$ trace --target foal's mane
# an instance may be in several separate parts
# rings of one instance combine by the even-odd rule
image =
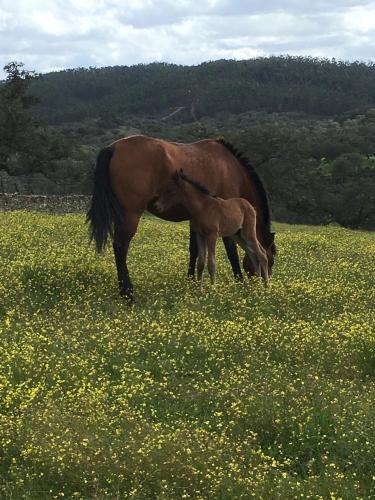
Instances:
[[[190,177],[186,174],[182,172],[179,173],[180,177],[184,180],[189,183],[199,191],[203,194],[213,197],[217,197],[217,196],[209,191],[208,188],[198,181]]]
[[[269,233],[271,232],[271,215],[268,198],[265,188],[258,174],[253,167],[248,159],[229,142],[221,138],[216,141],[225,147],[228,151],[232,153],[245,169],[251,180],[254,184],[256,188],[259,195],[262,206],[263,212],[263,219],[265,226],[266,231]]]

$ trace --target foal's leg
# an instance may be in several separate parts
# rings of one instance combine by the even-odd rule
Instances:
[[[198,251],[197,272],[198,279],[200,282],[201,291],[203,288],[203,273],[206,259],[207,251],[207,246],[206,242],[204,238],[198,235],[197,236]]]
[[[254,268],[254,266],[251,260],[245,252],[245,254],[243,260],[243,268],[248,277],[251,277],[256,275]]]
[[[245,251],[247,257],[251,263],[252,268],[253,270],[253,274],[251,275],[260,276],[261,272],[260,263],[258,259],[256,251],[254,251],[253,247],[250,241],[242,237],[238,239],[241,246]]]
[[[260,244],[258,240],[256,231],[257,221],[256,211],[251,205],[247,204],[244,211],[244,217],[243,226],[240,232],[240,239],[245,243],[246,249],[245,247],[246,254],[243,263],[245,272],[250,276],[256,275],[258,276],[262,275],[266,285],[268,282],[268,262],[267,255],[263,248]]]
[[[211,280],[211,284],[214,285],[216,281],[216,264],[215,253],[217,238],[217,234],[212,234],[214,235],[210,235],[207,239],[208,261],[208,269],[210,276]]]
[[[246,253],[252,264],[254,269],[257,276],[262,276],[265,286],[268,286],[269,279],[268,270],[268,260],[267,255],[265,251],[256,238],[249,239],[242,237],[245,243],[245,249]]]
[[[127,256],[131,239],[132,239],[136,231],[140,217],[140,215],[127,213],[124,217],[124,224],[120,226],[116,226],[114,231],[113,248],[115,257],[120,295],[130,300],[133,300],[133,285],[130,278],[127,263]]]
[[[190,224],[190,230],[189,251],[189,255],[190,255],[188,271],[188,277],[194,278],[195,274],[195,267],[198,254],[198,249],[197,236],[196,232],[192,229]]]
[[[223,240],[228,258],[231,264],[232,270],[235,278],[239,281],[243,281],[243,276],[241,270],[239,258],[237,250],[236,242],[230,237],[223,237]]]

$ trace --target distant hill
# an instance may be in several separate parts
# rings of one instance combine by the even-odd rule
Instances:
[[[183,66],[161,63],[143,65],[85,69],[81,68],[50,73],[35,81],[32,86],[32,93],[40,98],[39,114],[51,124],[58,124],[111,114],[162,117],[177,110],[186,122],[206,117],[214,117],[221,114],[236,114],[248,111],[283,112],[296,112],[322,116],[331,116],[375,106],[375,65],[356,62],[351,63],[333,60],[287,56],[262,58],[240,61],[226,60],[204,63],[197,66]]]

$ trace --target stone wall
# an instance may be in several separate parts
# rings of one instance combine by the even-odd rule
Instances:
[[[91,197],[84,195],[32,195],[10,194],[0,194],[0,211],[22,210],[39,211],[55,213],[72,213],[87,212]]]
[[[64,190],[64,186],[60,186],[55,182],[49,179],[43,174],[39,172],[21,175],[10,175],[4,170],[0,170],[0,193],[18,193],[24,195],[36,194],[37,195],[62,194],[68,191]]]

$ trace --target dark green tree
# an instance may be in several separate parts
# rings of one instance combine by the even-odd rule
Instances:
[[[0,87],[0,167],[7,170],[9,159],[14,155],[26,152],[34,141],[37,126],[30,109],[33,105],[37,103],[37,99],[29,93],[29,86],[31,82],[37,75],[32,71],[27,71],[23,69],[23,63],[17,62],[10,62],[3,68],[7,75],[5,82]]]

